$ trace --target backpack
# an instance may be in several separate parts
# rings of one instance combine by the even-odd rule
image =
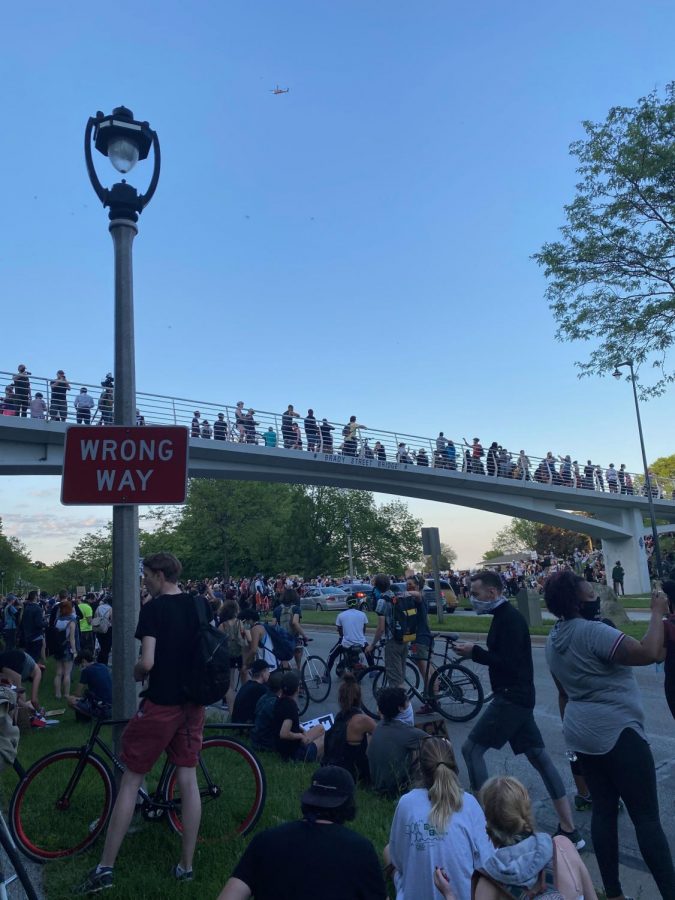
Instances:
[[[346,768],[345,751],[347,744],[347,730],[349,722],[354,715],[358,714],[362,711],[357,708],[353,708],[345,713],[339,713],[336,717],[332,726],[326,733],[324,739],[324,753],[322,763],[323,766],[330,765],[334,765]]]
[[[293,658],[296,643],[294,637],[288,632],[278,626],[266,623],[264,626],[265,630],[271,641],[274,654],[281,661],[287,661]]]
[[[97,614],[94,615],[91,620],[91,627],[93,632],[97,634],[106,634],[110,627],[110,618],[107,614],[100,615],[97,610]]]
[[[229,687],[230,675],[228,644],[227,637],[207,621],[206,612],[201,598],[194,598],[195,607],[198,623],[198,629],[189,651],[188,660],[183,673],[183,689],[186,701],[199,705],[209,705],[223,698]]]
[[[294,639],[294,634],[292,626],[292,621],[294,613],[292,605],[286,606],[282,604],[275,611],[275,617],[279,628],[289,634]]]
[[[398,643],[407,643],[414,642],[417,634],[418,619],[417,604],[414,597],[408,593],[407,594],[393,595],[388,599],[392,606],[392,627],[393,639]]]

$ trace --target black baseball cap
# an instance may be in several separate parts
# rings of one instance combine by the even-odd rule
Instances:
[[[353,797],[355,786],[354,780],[348,771],[338,766],[326,766],[317,770],[313,776],[310,788],[302,794],[301,800],[302,804],[315,807],[334,808],[341,806]]]

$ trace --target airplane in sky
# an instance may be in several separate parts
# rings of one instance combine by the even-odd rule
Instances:
[[[290,89],[291,88],[282,89],[280,88],[278,84],[277,84],[274,90],[273,88],[270,92],[276,95],[288,93]]]

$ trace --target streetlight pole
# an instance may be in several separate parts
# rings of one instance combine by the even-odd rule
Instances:
[[[354,576],[353,555],[352,548],[352,534],[350,516],[345,516],[344,523],[346,531],[348,551],[349,567],[349,574],[351,579],[353,580]]]
[[[632,359],[616,365],[613,375],[617,379],[621,378],[620,368],[629,367],[633,392],[643,464],[652,533],[657,572],[659,579],[663,580],[663,569],[653,501],[651,482],[644,441],[636,383],[636,379]]]
[[[85,133],[85,157],[89,176],[93,187],[104,207],[109,207],[110,230],[114,251],[114,319],[115,323],[114,352],[114,422],[116,426],[136,426],[136,395],[132,249],[139,215],[155,193],[159,177],[160,163],[159,140],[147,123],[134,120],[133,113],[125,107],[117,107],[109,117],[100,112],[88,121]],[[117,719],[131,718],[136,708],[136,686],[131,675],[137,654],[134,639],[139,603],[139,574],[138,511],[135,505],[115,505],[113,509],[113,559],[112,588],[115,607],[115,639],[113,643],[113,716]],[[96,175],[91,152],[92,139],[97,150],[109,158],[114,167],[121,173],[127,173],[138,160],[146,159],[152,146],[154,159],[153,175],[147,192],[141,195],[123,179],[109,190],[104,188]]]

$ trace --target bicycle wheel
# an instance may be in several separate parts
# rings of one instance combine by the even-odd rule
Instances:
[[[385,671],[383,666],[372,666],[361,671],[358,677],[358,681],[361,689],[361,704],[364,712],[374,718],[379,717],[377,702],[377,692],[385,681]]]
[[[202,803],[202,814],[199,833],[199,842],[203,844],[225,844],[234,834],[245,835],[255,826],[263,810],[266,796],[266,781],[263,767],[253,752],[239,741],[224,737],[214,737],[203,741],[197,775]],[[180,792],[177,776],[177,769],[173,767],[168,777],[164,792],[165,801],[174,803],[168,812],[169,824],[180,835],[183,829],[180,806]]]
[[[301,678],[305,686],[306,691],[310,699],[314,702],[319,703],[324,701],[330,692],[331,684],[331,677],[327,667],[326,661],[319,656],[311,655],[306,658],[301,670]]]
[[[27,900],[38,900],[38,896],[32,883],[29,878],[24,866],[22,858],[12,837],[4,818],[0,813],[0,845],[5,852],[10,862],[18,880],[22,886]]]
[[[429,693],[430,697],[429,702],[442,716],[450,720],[460,722],[469,720],[477,715],[483,704],[483,690],[480,682],[474,673],[458,664],[449,664],[437,670],[431,679]]]
[[[83,758],[80,748],[66,748],[43,757],[30,768],[14,792],[9,809],[9,826],[15,842],[27,856],[39,863],[72,855],[89,848],[105,828],[114,803],[115,787],[111,773],[105,763],[94,754]]]

